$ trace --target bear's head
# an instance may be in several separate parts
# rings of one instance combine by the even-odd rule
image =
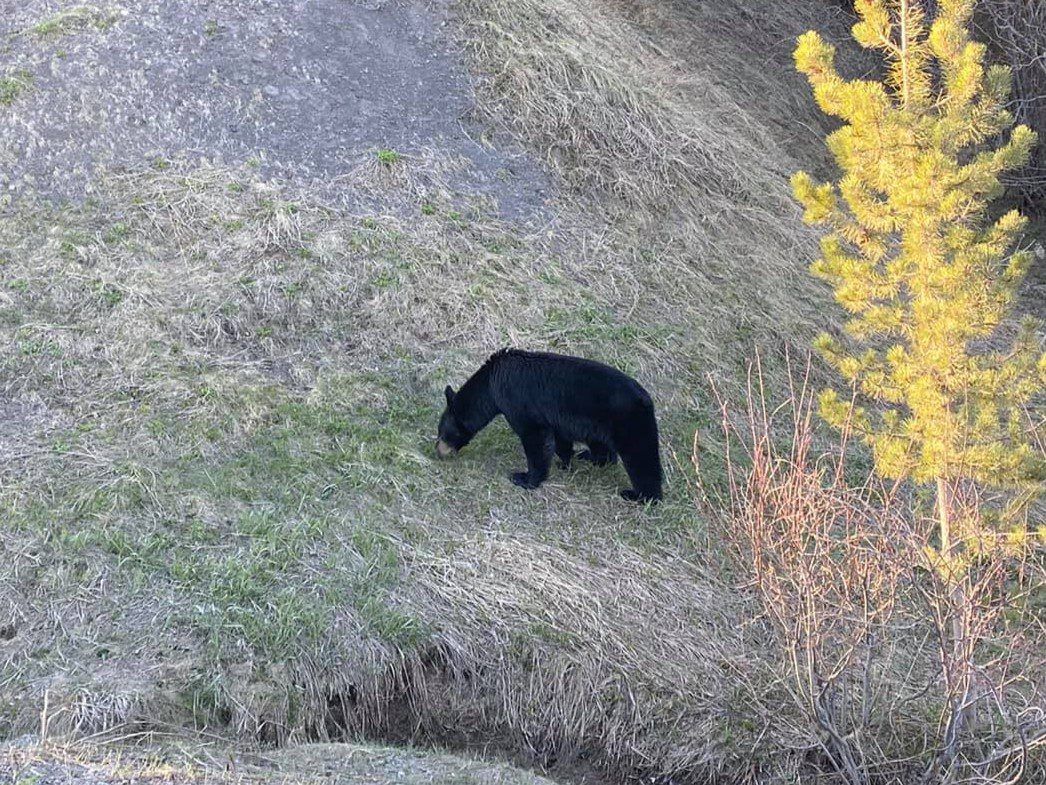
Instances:
[[[455,404],[456,396],[454,390],[448,385],[445,389],[446,407],[440,418],[436,446],[437,455],[441,458],[450,457],[470,442],[475,433],[469,429],[455,411]]]

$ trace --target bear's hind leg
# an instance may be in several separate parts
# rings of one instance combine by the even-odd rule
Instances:
[[[660,501],[662,494],[662,475],[656,442],[649,447],[632,452],[621,451],[621,458],[629,477],[633,484],[633,488],[621,491],[621,496],[629,501],[642,502]]]
[[[610,447],[604,443],[596,442],[588,443],[588,448],[577,455],[578,459],[590,462],[596,466],[609,466],[615,464],[618,459],[617,453]]]
[[[662,487],[663,475],[660,461],[657,429],[652,407],[647,406],[642,408],[636,416],[628,421],[628,426],[620,428],[615,435],[615,446],[620,456],[633,487],[622,491],[621,496],[627,500],[638,502],[656,502],[662,498]]]
[[[555,450],[560,462],[561,468],[568,469],[574,453],[573,448],[573,441],[562,436],[557,433],[554,435],[555,445]]]
[[[623,490],[619,493],[625,500],[642,503],[659,501],[662,496],[660,471],[651,471],[646,467],[637,468],[635,464],[630,466],[628,458],[623,459],[627,472],[633,484],[633,488]]]

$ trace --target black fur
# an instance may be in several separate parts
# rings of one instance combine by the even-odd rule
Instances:
[[[656,418],[651,397],[638,382],[616,369],[594,361],[561,355],[508,349],[497,352],[455,393],[449,385],[445,391],[447,405],[439,423],[439,441],[451,451],[461,449],[498,414],[503,414],[522,442],[527,459],[527,471],[511,475],[512,482],[524,488],[536,488],[547,478],[553,450],[565,468],[571,462],[574,442],[584,442],[588,448],[575,457],[600,465],[612,465],[620,457],[634,487],[621,493],[624,498],[635,501],[657,501],[663,493]]]

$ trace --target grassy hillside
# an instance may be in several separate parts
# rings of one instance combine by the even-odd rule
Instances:
[[[586,264],[482,216],[446,208],[412,219],[343,216],[289,199],[237,172],[165,170],[112,181],[99,202],[85,209],[21,212],[1,241],[8,247],[4,371],[12,392],[6,434],[16,454],[4,475],[5,551],[21,554],[4,566],[6,599],[18,613],[9,668],[9,732],[35,727],[45,684],[55,711],[53,728],[91,732],[140,716],[187,717],[275,740],[338,732],[340,725],[389,731],[407,696],[433,729],[459,726],[454,700],[481,722],[540,727],[636,722],[634,712],[678,712],[665,694],[710,694],[713,723],[727,722],[728,664],[748,657],[729,617],[730,595],[688,558],[701,531],[689,499],[686,473],[670,459],[669,499],[652,512],[624,504],[615,495],[624,475],[585,468],[559,474],[537,494],[516,490],[504,476],[521,460],[515,438],[503,423],[490,428],[455,462],[437,462],[431,450],[442,385],[468,374],[488,346],[508,341],[565,348],[617,361],[660,389],[668,449],[685,461],[691,426],[706,414],[684,380],[701,378],[698,364],[672,383],[655,358],[672,339],[672,322],[638,326],[622,318],[626,303],[576,280],[594,274]],[[602,683],[616,706],[615,680],[628,675],[647,696],[616,719],[588,699]],[[617,286],[641,291],[628,264],[602,262]],[[475,694],[479,675],[499,696],[492,706]]]
[[[489,198],[451,186],[458,159],[428,150],[369,152],[340,186],[370,208],[347,212],[304,185],[266,179],[251,161],[232,167],[161,159],[144,168],[107,174],[77,206],[14,199],[0,222],[0,528],[0,608],[11,620],[1,628],[0,737],[38,731],[87,734],[165,723],[275,742],[371,737],[489,748],[541,766],[578,762],[632,775],[751,780],[794,774],[815,742],[795,730],[763,653],[765,631],[739,625],[741,602],[696,510],[690,454],[696,432],[711,483],[720,458],[708,374],[735,393],[757,348],[777,385],[783,356],[832,322],[830,298],[804,271],[816,245],[787,192],[787,175],[822,160],[823,127],[789,61],[793,37],[811,25],[845,34],[821,4],[461,0],[457,12],[479,82],[480,114],[499,135],[510,134],[546,163],[559,191],[536,224],[503,221]],[[657,401],[668,477],[665,503],[645,510],[619,500],[623,470],[557,469],[540,491],[523,492],[506,479],[524,460],[507,425],[496,422],[453,462],[438,462],[432,449],[444,384],[459,382],[504,344],[576,353],[613,363],[642,379]],[[917,700],[896,723],[922,722]]]

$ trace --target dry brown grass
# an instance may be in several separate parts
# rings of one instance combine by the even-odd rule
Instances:
[[[168,732],[149,732],[111,740],[96,740],[62,744],[40,744],[25,740],[0,750],[0,782],[12,785],[181,785],[370,785],[431,785],[435,783],[454,783],[458,785],[548,785],[549,780],[507,765],[416,749],[400,749],[360,744],[317,744],[280,750],[234,743],[225,739]]]
[[[635,265],[650,292],[673,286],[698,306],[688,315],[702,341],[695,355],[707,364],[743,335],[748,342],[780,350],[783,336],[802,341],[822,324],[823,289],[806,274],[806,262],[816,252],[809,233],[802,226],[787,187],[787,176],[802,165],[816,165],[821,158],[820,119],[798,96],[800,84],[790,63],[793,38],[816,21],[825,22],[821,4],[723,3],[590,2],[586,0],[537,0],[459,3],[468,29],[488,117],[505,126],[541,154],[571,190],[581,210],[609,214],[613,238],[633,250]],[[639,310],[633,317],[643,321],[663,318],[666,308]],[[844,53],[846,64],[861,66]]]
[[[589,2],[585,0],[460,3],[473,34],[470,40],[482,71],[483,88],[500,117],[546,156],[547,162],[575,188],[604,197],[617,197],[620,212],[640,212],[645,219],[699,220],[726,214],[765,222],[766,233],[794,237],[793,207],[785,185],[790,170],[809,153],[812,142],[802,124],[816,124],[816,118],[789,87],[801,84],[781,67],[789,63],[793,38],[819,17],[817,4],[722,3],[711,9],[679,2]]]

